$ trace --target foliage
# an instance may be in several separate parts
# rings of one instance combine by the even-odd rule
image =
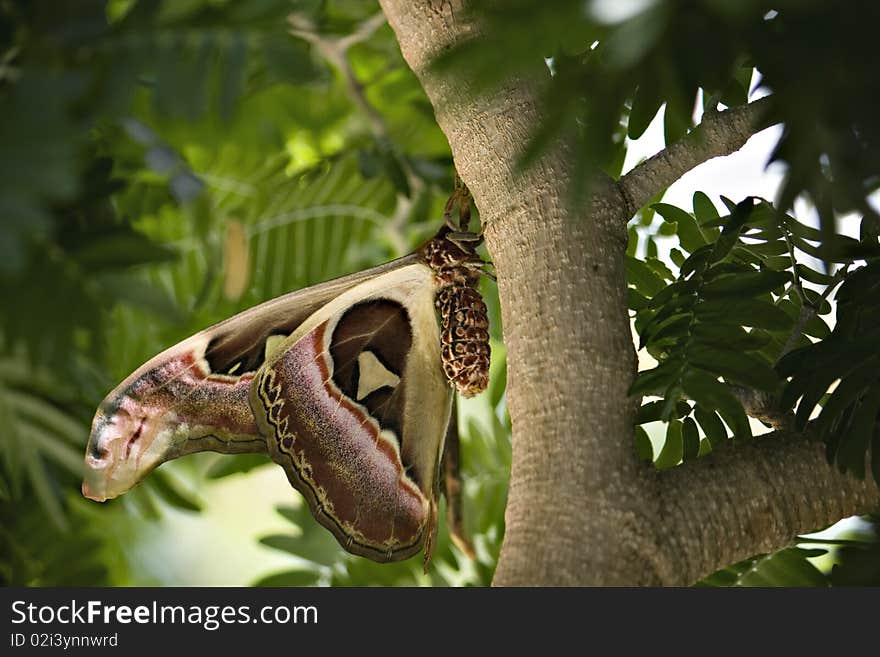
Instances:
[[[806,549],[798,547],[790,547],[768,555],[761,555],[732,565],[705,578],[698,586],[756,586],[760,587],[785,586],[818,587],[828,586],[827,578],[808,560],[827,554],[825,549]]]
[[[637,139],[662,108],[667,145],[680,138],[692,127],[694,106],[701,96],[704,109],[713,110],[720,104],[730,107],[747,102],[753,67],[760,72],[760,84],[773,94],[772,119],[783,121],[786,128],[773,157],[789,167],[778,205],[785,212],[802,193],[818,207],[824,236],[834,233],[834,214],[853,210],[878,218],[865,198],[880,185],[880,133],[872,107],[880,89],[873,62],[873,30],[880,16],[878,5],[864,2],[843,12],[827,2],[796,0],[656,0],[640,3],[622,19],[609,13],[615,3],[560,0],[549,2],[479,0],[472,4],[472,14],[487,27],[479,37],[468,40],[440,56],[435,65],[441,70],[467,71],[473,89],[490,90],[512,74],[534,74],[546,57],[552,70],[540,99],[551,120],[535,128],[532,142],[523,148],[524,165],[531,161],[553,138],[564,132],[575,137],[574,198],[585,197],[586,171],[598,165],[615,178],[620,172],[625,148],[624,135]]]
[[[775,412],[779,423],[800,398],[794,424],[802,431],[820,400],[824,409],[809,431],[828,445],[829,460],[863,478],[866,453],[876,433],[878,383],[876,369],[876,313],[877,259],[880,249],[875,236],[865,235],[861,241],[836,233],[821,252],[842,265],[834,276],[816,270],[818,250],[811,242],[823,239],[819,230],[805,225],[765,201],[748,198],[738,204],[723,198],[730,214],[721,217],[706,195],[699,193],[694,197],[694,214],[661,202],[652,206],[667,225],[672,224],[680,246],[670,251],[678,275],[653,255],[641,260],[628,254],[630,298],[641,347],[659,361],[657,367],[640,372],[630,391],[636,395],[657,395],[663,399],[646,403],[639,412],[638,424],[660,420],[668,422],[665,443],[654,464],[665,469],[708,452],[728,437],[726,425],[734,438],[750,438],[753,434],[746,414],[757,410],[743,405],[746,390],[763,394],[761,413]],[[833,312],[828,298],[843,280],[837,297],[835,326],[833,332],[821,317]],[[648,459],[651,455],[642,429],[637,430],[639,451]],[[629,253],[634,253],[640,236],[633,226]],[[827,400],[822,399],[836,379],[841,382]]]
[[[453,178],[451,155],[419,83],[402,60],[390,29],[374,19],[377,5],[349,0],[109,0],[8,0],[0,4],[0,396],[0,583],[32,585],[126,584],[145,581],[131,549],[170,508],[199,513],[200,460],[165,465],[125,497],[98,508],[79,497],[81,458],[93,411],[105,393],[148,357],[198,330],[273,296],[401,255],[434,231]],[[526,166],[563,132],[576,138],[573,198],[588,197],[587,174],[598,168],[619,177],[627,147],[662,110],[667,144],[688,134],[699,98],[707,111],[747,103],[755,70],[785,130],[774,154],[789,172],[779,199],[724,200],[723,215],[705,193],[695,194],[692,213],[656,198],[632,221],[627,259],[631,309],[642,347],[659,365],[638,375],[632,393],[649,396],[639,413],[635,445],[661,469],[705,455],[726,439],[751,437],[750,413],[767,422],[792,422],[825,442],[837,467],[862,475],[869,445],[879,454],[877,356],[878,218],[866,199],[878,187],[878,125],[872,111],[877,82],[869,51],[878,9],[868,5],[844,12],[817,2],[654,1],[622,20],[603,17],[599,2],[474,2],[487,36],[452,48],[435,65],[488,92],[510,74],[535,73],[545,81],[536,91],[550,118],[522,148]],[[348,555],[296,503],[278,510],[291,529],[262,539],[262,544],[291,555],[292,568],[262,577],[262,585],[487,584],[501,543],[510,451],[498,301],[488,284],[494,355],[490,392],[461,406],[466,530],[478,552],[473,562],[452,547],[443,520],[430,574],[415,560],[385,567]],[[824,548],[837,561],[831,570],[815,567],[804,545],[732,566],[706,581],[724,584],[834,584],[876,581],[876,542],[862,537]],[[266,459],[242,455],[212,462],[209,479],[246,475]],[[788,213],[796,196],[813,201],[821,221],[810,226]],[[656,455],[644,423],[666,421],[666,440]],[[852,209],[862,216],[859,238],[848,236],[838,217]]]
[[[722,569],[703,579],[697,586],[758,586],[763,587],[780,586],[827,587],[876,585],[880,580],[880,544],[876,517],[863,518],[860,528],[848,531],[833,539],[818,537],[804,537],[798,546],[786,548],[775,553],[757,556]]]
[[[792,377],[783,394],[781,402],[784,407],[792,406],[800,398],[797,408],[796,425],[801,430],[805,429],[812,414],[821,401],[821,411],[810,429],[815,436],[826,443],[829,462],[836,463],[842,472],[850,471],[861,479],[865,476],[865,453],[871,448],[873,480],[880,482],[880,425],[877,420],[880,410],[880,380],[877,351],[880,310],[876,302],[880,288],[880,259],[874,257],[865,265],[848,276],[837,295],[837,321],[833,331],[821,342],[807,345],[786,355],[780,365],[780,371]],[[828,392],[834,382],[839,382],[832,392]]]
[[[417,81],[401,59],[389,29],[381,26],[350,47],[344,60],[361,80],[364,98],[353,97],[335,60],[325,63],[310,39],[292,37],[291,26],[326,40],[358,30],[379,8],[367,4],[266,1],[256,3],[124,1],[10,2],[0,5],[3,58],[0,70],[0,130],[4,147],[0,159],[0,282],[4,312],[0,332],[0,411],[7,429],[0,438],[0,514],[3,518],[0,564],[3,582],[28,585],[125,583],[148,581],[131,549],[171,507],[197,514],[202,504],[190,491],[202,474],[185,460],[163,466],[132,492],[97,509],[79,497],[83,451],[93,410],[109,389],[147,358],[191,333],[268,298],[401,255],[433,232],[453,176],[448,150]],[[502,389],[469,414],[466,453],[493,481],[474,476],[467,485],[473,533],[482,552],[479,567],[454,557],[447,538],[441,538],[443,573],[437,583],[488,582],[500,542],[510,428],[478,420],[501,403]],[[399,575],[353,561],[333,581],[364,584],[395,580]],[[208,476],[217,479],[266,464],[265,458],[231,457],[215,463]],[[384,128],[377,133],[362,112],[364,99],[382,118]],[[312,520],[301,522],[311,540],[324,540]]]

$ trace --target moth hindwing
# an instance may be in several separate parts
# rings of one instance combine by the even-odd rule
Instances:
[[[315,518],[349,551],[381,562],[406,558],[425,548],[428,557],[436,528],[439,469],[454,385],[465,395],[475,394],[486,387],[489,357],[486,309],[476,289],[479,261],[470,246],[447,240],[446,228],[419,250],[397,261],[268,301],[182,341],[144,364],[108,395],[96,412],[86,456],[87,470],[83,493],[100,501],[127,491],[160,463],[188,453],[207,450],[225,453],[265,452],[284,469],[291,484],[303,494]]]

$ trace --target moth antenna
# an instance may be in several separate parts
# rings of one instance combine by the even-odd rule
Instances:
[[[456,225],[452,218],[452,211],[455,199],[453,195],[447,201],[444,210],[444,223],[450,230],[454,231],[458,231],[460,227]]]
[[[497,282],[496,274],[484,268],[493,266],[492,263],[485,262],[480,259],[465,260],[461,263],[464,267],[477,272],[493,281]]]
[[[464,188],[465,197],[460,201],[459,220],[460,229],[467,232],[471,214],[471,199],[468,189]]]
[[[451,540],[466,557],[472,560],[476,560],[476,553],[464,530],[463,501],[462,493],[463,485],[461,473],[460,446],[460,439],[458,429],[457,396],[454,396],[451,415],[447,430],[442,458],[440,464],[441,475],[439,479],[441,490],[446,499],[447,524]]]
[[[481,235],[467,232],[454,231],[446,234],[446,239],[453,243],[462,250],[466,252],[476,248],[481,244],[483,239]]]
[[[435,501],[431,500],[430,505],[429,518],[428,523],[425,529],[426,535],[425,537],[423,571],[427,575],[429,571],[429,566],[432,558],[436,537],[438,524],[437,519],[437,507]]]
[[[465,243],[469,242],[472,243],[474,242],[481,243],[483,239],[482,235],[469,232],[457,231],[447,233],[446,238],[456,243],[460,242]]]

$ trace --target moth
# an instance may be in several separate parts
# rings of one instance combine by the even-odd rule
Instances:
[[[420,249],[400,259],[270,300],[191,336],[149,360],[110,392],[96,412],[86,453],[85,496],[100,502],[128,491],[161,463],[184,455],[207,450],[227,454],[266,453],[284,469],[291,484],[304,496],[313,515],[349,552],[382,562],[405,559],[424,549],[427,564],[436,532],[441,458],[455,388],[467,397],[486,389],[490,354],[487,309],[476,287],[485,264],[475,251],[479,238],[466,231],[469,212],[465,196],[458,188],[447,204],[446,225]],[[458,226],[449,218],[456,203],[460,209]]]

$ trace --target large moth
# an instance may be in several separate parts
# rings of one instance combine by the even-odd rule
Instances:
[[[332,532],[345,550],[379,561],[401,560],[425,549],[427,561],[436,529],[439,470],[454,388],[468,397],[485,389],[488,379],[489,349],[486,307],[476,289],[482,264],[468,235],[448,225],[417,251],[398,260],[270,300],[198,333],[164,351],[137,369],[106,397],[96,412],[87,449],[83,494],[99,502],[125,493],[161,463],[191,453],[208,450],[224,453],[266,453],[286,471],[290,483],[302,493],[317,521]]]

